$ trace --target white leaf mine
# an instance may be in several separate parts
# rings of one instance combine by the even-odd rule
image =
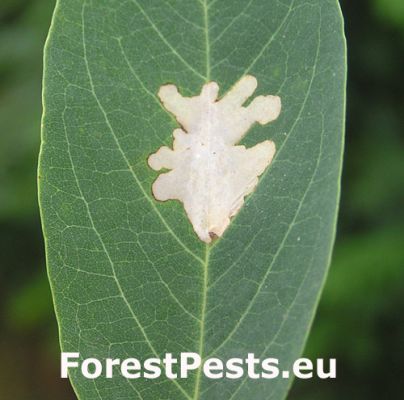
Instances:
[[[229,225],[231,217],[239,211],[244,202],[244,197],[252,192],[258,183],[258,178],[270,164],[275,153],[275,145],[272,141],[266,140],[250,148],[237,144],[256,121],[262,125],[277,119],[281,110],[281,99],[276,96],[259,96],[253,99],[247,107],[242,106],[257,88],[257,81],[255,77],[248,75],[238,81],[222,98],[218,100],[219,86],[215,81],[204,84],[200,95],[193,97],[183,97],[175,86],[170,84],[164,85],[160,88],[158,95],[166,109],[175,116],[182,128],[173,131],[173,149],[163,146],[148,158],[149,166],[155,170],[166,169],[170,170],[159,175],[152,187],[154,197],[161,201],[176,199],[183,203],[187,215],[196,233],[201,240],[209,244],[214,237],[220,237]]]

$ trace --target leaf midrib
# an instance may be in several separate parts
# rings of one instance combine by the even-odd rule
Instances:
[[[211,246],[207,242],[205,245],[205,258],[203,266],[203,280],[201,310],[201,320],[198,353],[202,360],[201,366],[197,370],[195,382],[195,386],[193,398],[195,400],[199,398],[201,383],[202,368],[204,356],[205,338],[205,329],[206,321],[205,323],[207,303],[208,283],[209,270],[210,252]],[[201,4],[203,11],[203,20],[205,41],[206,73],[205,72],[206,78],[205,83],[209,82],[211,73],[210,45],[209,30],[209,14],[207,0],[202,0]]]

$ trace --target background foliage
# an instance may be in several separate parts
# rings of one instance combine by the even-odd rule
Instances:
[[[300,381],[295,383],[289,398],[303,400],[352,398],[360,399],[399,398],[401,391],[399,387],[404,371],[404,325],[401,320],[404,313],[403,281],[404,277],[404,249],[402,245],[404,224],[404,169],[403,165],[404,143],[404,79],[404,8],[402,0],[343,0],[342,5],[346,20],[349,51],[348,124],[342,198],[337,244],[329,278],[306,352],[311,357],[338,357],[339,378],[335,381]],[[41,100],[42,49],[54,4],[53,0],[2,0],[0,5],[0,253],[2,257],[0,271],[0,398],[22,400],[75,399],[67,381],[59,380],[57,332],[44,265],[44,256],[36,197],[36,161],[39,143]]]

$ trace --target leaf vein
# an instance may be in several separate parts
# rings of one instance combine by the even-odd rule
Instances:
[[[159,37],[171,51],[185,66],[197,76],[203,80],[205,81],[206,77],[204,76],[199,72],[182,57],[179,53],[164,36],[153,21],[145,11],[143,7],[142,8],[137,0],[131,0],[133,4],[135,4],[141,13]]]

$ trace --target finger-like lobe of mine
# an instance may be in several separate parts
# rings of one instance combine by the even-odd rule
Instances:
[[[157,153],[153,153],[155,154],[151,154],[148,158],[148,164],[153,170],[158,171],[162,169],[163,167],[160,158]]]
[[[160,99],[160,100],[164,102],[165,100],[170,98],[174,95],[178,94],[178,90],[176,86],[172,84],[168,84],[160,87],[158,94],[158,96]]]
[[[271,95],[263,97],[261,106],[264,111],[258,122],[263,125],[275,120],[279,117],[281,110],[282,105],[281,104],[281,100],[279,96],[274,96]]]

